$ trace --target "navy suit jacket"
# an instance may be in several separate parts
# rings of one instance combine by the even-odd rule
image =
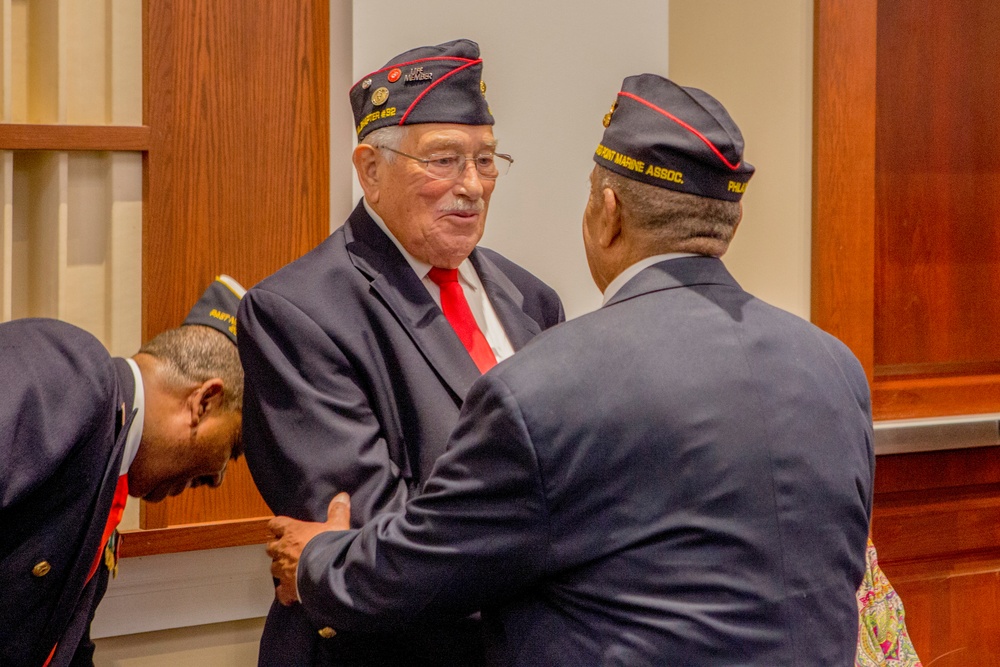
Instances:
[[[340,490],[353,494],[352,520],[358,526],[383,511],[400,509],[420,488],[444,448],[469,388],[481,373],[423,284],[395,246],[359,203],[349,220],[318,247],[249,290],[240,305],[238,346],[246,375],[242,427],[248,465],[264,499],[275,513],[305,520],[325,520],[329,500]],[[462,637],[478,644],[477,628],[436,626],[385,636],[343,634],[323,641],[298,608],[271,607],[261,646],[261,664],[312,664],[336,659],[342,664],[417,664],[421,656],[430,664],[466,664]],[[490,250],[476,249],[470,259],[515,351],[541,331],[565,319],[556,293],[524,270]]]
[[[95,558],[103,550],[102,538],[117,483],[128,427],[131,423],[135,379],[124,359],[112,359],[99,340],[79,328],[56,320],[24,319],[0,324],[0,375],[5,385],[0,397],[0,582],[0,664],[12,667],[40,667],[58,642],[51,666],[92,664],[93,647],[88,630],[95,610],[107,587],[108,571],[102,558],[94,577],[88,582],[86,577]],[[35,566],[44,561],[52,568],[42,576],[36,576]]]
[[[544,334],[473,384],[447,452],[440,458],[422,493],[400,513],[378,517],[361,530],[322,533],[307,544],[298,568],[299,593],[313,622],[339,629],[382,627],[482,611],[490,665],[727,665],[851,665],[857,643],[857,590],[864,568],[874,472],[873,440],[868,387],[861,365],[843,344],[802,319],[763,303],[741,289],[716,258],[699,257],[664,261],[639,273],[603,308]]]

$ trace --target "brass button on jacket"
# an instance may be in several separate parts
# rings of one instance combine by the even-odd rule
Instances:
[[[38,563],[33,567],[32,572],[33,576],[38,577],[43,577],[48,574],[51,570],[51,566],[47,561],[43,560]]]
[[[336,635],[336,631],[330,627],[324,627],[317,632],[322,638],[326,639],[334,637]]]

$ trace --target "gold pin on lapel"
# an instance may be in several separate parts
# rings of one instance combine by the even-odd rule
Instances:
[[[120,535],[116,528],[113,532],[105,546],[104,553],[104,558],[105,564],[113,578],[117,577],[119,554]]]

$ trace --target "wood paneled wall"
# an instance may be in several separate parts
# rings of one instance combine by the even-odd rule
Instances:
[[[1000,216],[1000,170],[991,148],[1000,134],[1000,113],[994,99],[1000,83],[1000,6],[990,0],[943,3],[932,0],[815,0],[815,62],[813,320],[851,345],[873,380],[873,407],[877,420],[1000,412],[1000,336],[992,312],[1000,298],[1000,233],[994,221]],[[1000,447],[878,456],[872,532],[882,566],[905,604],[907,625],[923,664],[941,667],[1000,666]]]
[[[876,489],[872,536],[880,555],[880,564],[904,603],[908,628],[916,648],[925,665],[932,663],[937,667],[1000,666],[1000,446],[973,449],[887,456],[879,457],[876,469]]]
[[[875,374],[884,398],[882,410],[889,415],[929,415],[992,412],[1000,409],[1000,333],[995,312],[1000,296],[1000,191],[1000,175],[994,149],[1000,139],[1000,109],[995,100],[1000,84],[1000,4],[978,0],[953,3],[912,0],[879,3],[876,144],[876,243]]]
[[[875,72],[876,24],[877,0],[826,1],[816,0],[814,14],[814,134],[811,320],[845,342],[858,357],[871,380],[873,367],[874,253]]]
[[[144,122],[151,134],[144,172],[143,277],[143,340],[181,323],[190,308],[217,273],[228,273],[247,288],[320,243],[329,230],[329,14],[326,0],[212,0],[146,0],[144,7]],[[218,490],[195,489],[158,504],[143,504],[142,528],[262,516],[270,513],[255,489],[244,463],[239,461]]]

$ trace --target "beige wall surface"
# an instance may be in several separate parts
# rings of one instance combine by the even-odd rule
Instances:
[[[136,634],[98,640],[94,663],[95,667],[248,667],[256,664],[260,638],[263,627],[263,618]]]
[[[703,89],[723,103],[742,130],[746,144],[745,158],[757,168],[744,197],[744,220],[724,261],[743,287],[760,298],[808,319],[810,298],[812,90],[812,3],[802,0],[670,0],[669,41],[670,77],[679,84]]]

